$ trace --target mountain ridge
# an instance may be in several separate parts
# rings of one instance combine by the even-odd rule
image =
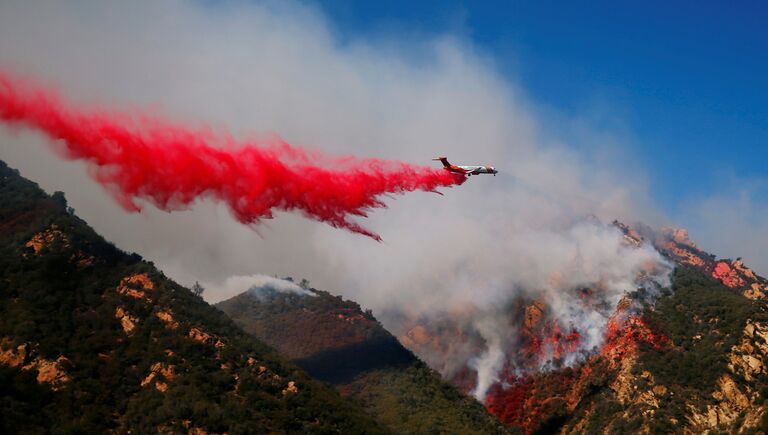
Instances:
[[[305,283],[305,289],[313,295],[273,292],[268,298],[253,293],[255,288],[216,304],[247,332],[271,345],[316,378],[331,383],[345,396],[359,402],[382,424],[397,433],[505,433],[509,431],[484,410],[481,404],[442,380],[440,376],[399,343],[375,318],[370,311],[363,311],[358,304],[310,287]]]
[[[581,356],[583,362],[562,366],[563,358],[573,352],[570,343],[581,339],[551,319],[548,306],[540,301],[521,297],[506,308],[505,316],[512,329],[517,331],[516,360],[507,362],[486,396],[486,406],[506,424],[530,433],[707,432],[761,433],[768,430],[768,415],[764,401],[768,395],[768,300],[768,281],[756,274],[739,260],[719,259],[693,244],[685,230],[666,228],[656,231],[641,224],[634,228],[618,222],[612,222],[622,233],[627,245],[639,247],[649,243],[675,265],[669,288],[658,288],[651,295],[645,288],[625,295],[608,320],[600,348]],[[464,334],[456,318],[444,317],[414,319],[399,338],[415,354],[439,355]],[[460,367],[447,373],[447,378],[464,391],[472,391],[478,381],[472,370]],[[538,359],[544,345],[555,364],[543,369],[519,370],[517,364]],[[589,304],[593,289],[573,289],[581,300]]]
[[[518,298],[506,310],[507,320],[519,330],[516,361],[537,361],[545,350],[551,360],[545,369],[525,372],[506,365],[486,394],[485,407],[507,426],[503,427],[469,396],[479,381],[469,367],[458,367],[443,379],[414,355],[450,351],[467,338],[452,318],[417,319],[396,339],[356,303],[304,285],[314,296],[276,292],[266,299],[240,295],[213,308],[135,254],[127,254],[105,241],[72,212],[60,191],[50,196],[0,161],[0,415],[0,428],[5,432],[125,432],[247,433],[251,430],[372,433],[433,431],[471,433],[569,433],[662,432],[685,433],[766,433],[768,424],[768,282],[739,260],[719,259],[692,242],[685,230],[630,226],[614,222],[628,246],[652,246],[675,266],[670,286],[626,293],[607,320],[602,345],[573,364],[562,364],[577,348],[579,333],[552,320],[550,307],[536,298]],[[595,289],[574,288],[577,299],[589,304]],[[345,397],[305,373],[294,364],[332,385]]]
[[[359,407],[278,356],[273,349],[244,333],[228,317],[170,279],[136,254],[124,253],[102,238],[68,208],[64,196],[58,192],[50,197],[0,160],[0,380],[0,429],[6,433],[138,432],[187,433],[235,433],[307,431],[317,433],[340,432],[387,433]]]

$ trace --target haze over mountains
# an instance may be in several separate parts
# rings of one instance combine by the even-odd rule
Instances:
[[[416,295],[397,292],[418,280],[451,296],[467,292],[463,281],[479,283],[475,299],[509,283],[512,265],[495,265],[496,278],[477,264],[496,258],[538,258],[525,250],[529,238],[549,240],[554,248],[571,241],[561,230],[592,213],[604,220],[640,220],[654,225],[665,220],[649,199],[645,187],[646,175],[622,149],[623,131],[613,131],[614,119],[591,119],[591,113],[565,119],[545,117],[515,81],[503,76],[487,53],[463,38],[445,35],[411,39],[406,35],[378,40],[342,41],[323,12],[296,2],[224,2],[211,9],[206,4],[174,1],[159,5],[116,2],[79,7],[61,3],[35,4],[11,0],[0,5],[0,61],[7,67],[62,90],[64,96],[85,105],[151,109],[179,123],[228,128],[238,138],[277,133],[290,142],[328,152],[397,159],[423,165],[438,154],[448,155],[455,162],[493,164],[503,172],[492,180],[478,180],[443,197],[424,193],[390,202],[390,209],[375,213],[365,223],[384,237],[384,246],[342,234],[285,214],[254,231],[233,222],[227,211],[208,202],[195,203],[192,210],[169,215],[147,207],[142,215],[127,215],[88,175],[87,167],[61,161],[38,135],[2,129],[2,157],[50,191],[65,190],[71,205],[97,229],[124,248],[141,253],[183,284],[224,282],[229,277],[259,273],[293,276],[297,268],[319,288],[336,288],[378,313],[395,297],[404,305],[412,304]],[[208,285],[212,302],[232,295],[214,295],[215,287]],[[574,134],[553,135],[555,124]],[[515,273],[533,269],[525,264],[515,268]],[[107,33],[101,23],[110,23]]]
[[[663,255],[669,267],[663,273],[668,279],[664,285],[639,285],[635,291],[625,293],[614,306],[605,299],[605,289],[575,286],[564,290],[572,294],[580,312],[592,310],[596,316],[607,316],[600,336],[592,346],[585,346],[584,324],[565,323],[544,291],[537,296],[522,296],[497,309],[492,324],[503,338],[493,344],[478,330],[473,309],[411,318],[401,312],[399,340],[464,392],[477,396],[481,382],[486,382],[479,399],[510,428],[530,433],[724,432],[735,433],[760,433],[768,428],[768,417],[764,403],[768,390],[768,305],[765,299],[768,281],[757,275],[740,260],[718,259],[693,243],[685,230],[634,228],[615,221],[607,226],[621,234],[625,245],[631,249],[653,246]],[[339,373],[376,371],[377,364],[398,367],[408,360],[390,361],[381,352],[396,360],[402,354],[390,340],[379,341],[376,334],[363,333],[376,325],[371,317],[354,304],[313,289],[301,294],[272,291],[269,284],[261,284],[240,295],[217,304],[252,335],[264,339],[311,372],[337,384],[341,390],[351,391],[353,398],[368,386],[364,374],[352,381]],[[482,362],[493,345],[498,346],[498,364],[491,380],[482,381]],[[375,389],[365,397],[370,408],[388,395]],[[652,267],[637,276],[640,280],[655,276]]]
[[[285,360],[296,356],[288,351],[282,357],[260,340],[248,336],[225,315],[170,279],[136,254],[127,254],[99,236],[69,208],[61,191],[50,197],[0,160],[0,378],[0,429],[4,433],[134,432],[143,433],[381,433],[437,430],[449,433],[506,433],[505,428],[476,402],[445,383],[404,348],[367,314],[367,334],[380,353],[363,358],[356,352],[346,365],[320,358],[308,366],[320,380],[349,383],[363,370],[376,369],[366,374],[367,390],[350,400]],[[310,333],[320,326],[311,320],[300,325],[284,318],[275,330],[286,331],[286,337]],[[336,316],[332,309],[338,300],[324,294],[316,298],[332,301],[319,316]],[[368,394],[379,397],[381,388],[388,394],[386,400],[358,400]],[[408,370],[398,384],[387,386],[388,378],[398,378],[400,368]],[[340,375],[326,376],[323,368],[342,368]],[[294,349],[306,343],[293,341]]]
[[[601,21],[621,34],[596,34],[620,54],[600,59],[625,66],[623,76],[603,81],[613,70],[610,65],[579,73],[593,82],[618,84],[618,89],[585,90],[565,108],[544,106],[520,80],[514,46],[508,60],[476,38],[459,11],[459,27],[432,29],[434,13],[424,28],[369,29],[348,33],[320,1],[43,2],[4,0],[0,2],[0,156],[32,181],[1,165],[0,199],[0,432],[185,432],[464,433],[767,432],[768,328],[765,274],[768,270],[764,169],[748,148],[763,139],[762,69],[760,11],[740,8],[753,22],[724,23],[730,12],[699,23],[718,26],[714,51],[705,27],[677,19],[668,35],[682,36],[692,50],[683,50],[657,26],[630,26],[584,9],[560,22],[546,19],[552,34],[541,40],[573,54],[579,25]],[[250,146],[278,135],[297,147],[287,154],[352,156],[407,162],[437,176],[446,175],[428,159],[445,154],[455,163],[494,165],[499,177],[475,177],[441,196],[426,192],[380,202],[359,195],[371,177],[337,177],[357,170],[334,162],[304,166],[319,179],[291,172],[300,183],[285,183],[283,166],[246,164],[243,155],[275,156]],[[632,113],[656,97],[660,107],[682,106],[688,93],[703,109],[672,120],[653,110],[657,122],[635,123]],[[21,93],[5,79],[12,75],[58,91],[75,108],[95,108],[97,123],[77,110],[51,111],[52,94]],[[569,72],[600,50],[589,45],[568,66],[568,56],[549,53],[567,72],[546,94],[577,84]],[[309,214],[370,235],[383,237],[383,244],[304,219]],[[743,68],[701,54],[726,51],[753,67]],[[132,178],[115,193],[116,160]],[[306,214],[276,213],[273,220],[255,226],[259,218],[272,216],[263,204]],[[643,79],[673,70],[672,79],[643,88]],[[717,113],[729,121],[720,132],[705,115]],[[702,158],[723,173],[691,170]],[[639,107],[622,98],[630,90],[642,93]],[[183,287],[202,282],[205,301]],[[494,5],[495,18],[514,33],[523,29],[510,25]],[[654,19],[686,9],[653,9]],[[200,154],[200,138],[220,137]],[[689,221],[696,231],[665,228]],[[17,123],[21,113],[33,113],[35,122]],[[209,199],[226,195],[230,210]],[[334,189],[318,189],[314,181],[327,181]],[[308,277],[293,283],[273,276]],[[660,143],[639,143],[650,133]],[[548,18],[569,8],[546,9]],[[748,31],[729,34],[728,24]]]
[[[95,234],[70,208],[61,192],[50,197],[3,163],[0,190],[0,236],[2,240],[2,313],[0,325],[3,390],[2,424],[5,432],[61,430],[249,433],[255,428],[278,431],[402,432],[491,433],[520,430],[525,432],[722,431],[756,433],[768,428],[764,401],[768,393],[768,282],[738,260],[720,260],[695,245],[684,230],[664,230],[587,220],[573,231],[599,231],[618,241],[613,251],[635,279],[625,284],[600,263],[572,263],[572,275],[556,276],[541,289],[521,287],[494,310],[490,329],[484,330],[476,309],[410,316],[406,310],[388,314],[400,327],[397,340],[356,303],[290,282],[264,278],[245,293],[219,305],[235,322],[170,280],[138,256],[125,254]],[[504,427],[468,395],[474,395],[508,427]],[[400,343],[438,370],[451,387]],[[496,345],[495,366],[482,365]],[[310,377],[334,384],[341,395]],[[283,358],[304,367],[308,375]]]

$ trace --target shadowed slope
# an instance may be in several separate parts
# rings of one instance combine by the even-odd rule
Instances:
[[[487,413],[480,404],[440,379],[439,375],[419,360],[380,325],[370,312],[363,312],[358,304],[316,289],[310,289],[314,296],[291,293],[267,292],[256,288],[215,305],[230,316],[249,333],[273,346],[283,355],[291,359],[314,376],[333,384],[345,395],[361,403],[377,420],[397,433],[502,433],[507,432],[496,419]]]

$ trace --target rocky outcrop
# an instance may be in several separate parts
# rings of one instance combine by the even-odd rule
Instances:
[[[745,429],[744,425],[733,427],[734,422],[747,411],[754,411],[758,408],[750,409],[751,401],[729,375],[724,375],[719,378],[717,383],[718,389],[712,393],[712,397],[716,400],[716,404],[708,404],[704,410],[697,409],[694,405],[689,404],[688,408],[690,412],[689,419],[693,433],[706,433],[715,432],[726,429],[733,433],[740,432]]]
[[[214,337],[198,328],[194,327],[189,330],[188,336],[194,340],[203,343],[207,343],[212,342],[213,338]]]
[[[23,245],[27,248],[31,249],[34,255],[40,255],[46,249],[57,243],[61,243],[61,246],[65,249],[71,249],[72,245],[68,237],[56,224],[52,224],[47,229],[36,234],[28,241]],[[71,255],[70,260],[81,268],[89,267],[95,264],[96,260],[93,256],[87,254],[79,250],[75,249]],[[22,254],[25,258],[29,258],[27,251]]]
[[[712,277],[720,281],[728,287],[740,292],[747,298],[756,300],[765,298],[768,291],[768,281],[761,277],[756,275],[750,268],[746,267],[740,259],[734,261],[722,260],[716,263],[711,273]]]
[[[757,281],[761,279],[749,268],[744,265],[742,259],[738,259],[732,263],[732,267],[738,272],[749,280]]]
[[[0,346],[0,363],[13,367],[18,367],[23,365],[27,357],[27,350],[28,346],[24,344],[13,347],[9,344],[13,342],[9,340],[4,340],[2,343],[3,347],[10,346],[4,349]]]
[[[624,244],[631,246],[638,247],[644,243],[645,239],[638,231],[621,222],[614,220],[613,225],[622,231],[624,239]]]
[[[135,328],[138,321],[136,317],[129,315],[127,311],[122,307],[117,307],[115,311],[115,317],[119,320],[122,327],[125,333],[129,335],[132,333]]]
[[[764,299],[768,293],[768,281],[754,273],[750,268],[746,267],[740,259],[738,259],[731,263],[731,267],[746,283],[747,287],[742,294],[746,297],[752,299]]]
[[[662,252],[667,254],[675,261],[680,264],[690,265],[699,268],[711,268],[713,261],[712,256],[699,249],[697,245],[689,238],[688,231],[684,229],[666,228],[662,228],[658,233],[654,242],[654,246]]]
[[[689,237],[689,232],[685,229],[684,229],[666,227],[661,229],[662,234],[676,243],[692,248],[698,249],[698,247]]]
[[[688,231],[683,229],[664,228],[657,233],[654,246],[679,264],[692,266],[696,268],[718,280],[728,287],[740,292],[746,297],[752,299],[764,299],[768,293],[768,281],[757,275],[739,259],[734,261],[726,260],[720,260],[716,261],[714,256],[703,251],[689,238]],[[631,230],[625,226],[625,235]]]
[[[157,390],[163,393],[167,391],[169,382],[173,381],[176,377],[176,367],[171,364],[156,362],[150,368],[150,373],[142,380],[141,385],[143,387],[154,382],[154,385]]]
[[[289,381],[286,387],[282,390],[282,394],[285,395],[291,394],[295,394],[299,391],[294,381]]]
[[[47,360],[39,357],[31,363],[32,367],[36,368],[38,371],[37,379],[39,383],[47,383],[51,385],[54,390],[61,388],[66,383],[70,381],[70,379],[64,369],[65,364],[69,363],[68,359],[63,356],[59,356],[55,361]]]
[[[708,404],[701,409],[689,403],[689,422],[691,426],[691,433],[715,433],[724,430],[731,433],[742,433],[752,431],[759,425],[765,410],[760,394],[750,386],[757,378],[766,374],[766,358],[768,358],[768,325],[751,321],[745,326],[741,342],[734,346],[728,356],[730,374],[723,374],[717,381],[717,388],[711,395],[714,403]],[[736,383],[737,378],[745,379],[746,383]]]
[[[745,289],[743,293],[744,296],[750,299],[764,299],[768,290],[768,285],[763,284],[763,285],[756,283],[752,283],[749,288]]]
[[[731,288],[738,288],[743,287],[746,283],[739,275],[737,271],[730,266],[729,262],[721,261],[716,264],[712,273],[712,277],[721,281],[725,285]]]
[[[38,383],[50,385],[53,390],[57,390],[63,387],[66,383],[70,382],[70,378],[64,369],[69,362],[66,357],[60,356],[55,360],[46,359],[39,356],[35,356],[35,346],[26,343],[13,347],[11,338],[0,339],[0,363],[8,366],[25,370],[36,370]]]
[[[733,347],[729,357],[729,368],[733,373],[741,376],[748,381],[752,381],[761,375],[768,373],[766,366],[766,359],[768,356],[768,326],[761,323],[748,322],[744,329],[744,334],[740,343]]]
[[[609,366],[617,369],[616,374],[609,386],[615,398],[625,409],[623,418],[627,419],[631,417],[630,413],[639,413],[643,420],[642,433],[649,433],[648,423],[658,409],[664,397],[670,394],[667,386],[658,383],[651,372],[644,370],[638,374],[637,362],[640,343],[645,343],[657,348],[662,348],[670,346],[669,341],[663,336],[654,332],[644,323],[640,317],[633,315],[622,314],[622,309],[629,308],[629,300],[623,300],[620,304],[616,314],[610,319],[606,338],[606,342],[600,355],[607,360]]]
[[[51,245],[57,241],[61,241],[68,246],[69,242],[67,238],[57,225],[53,224],[48,228],[46,230],[36,234],[24,245],[28,248],[31,248],[34,252],[34,254],[39,255],[43,249]]]
[[[221,349],[225,347],[225,343],[220,340],[219,337],[210,334],[197,327],[192,327],[188,333],[188,337],[194,340],[204,344],[211,344],[217,349]]]
[[[145,299],[148,301],[152,300],[148,297],[147,293],[155,288],[154,284],[145,272],[142,274],[137,274],[123,278],[116,289],[119,294],[131,297],[137,299]]]
[[[155,316],[165,324],[166,328],[173,330],[177,329],[179,326],[179,322],[174,319],[172,312],[169,308],[168,310],[161,310],[155,312]]]

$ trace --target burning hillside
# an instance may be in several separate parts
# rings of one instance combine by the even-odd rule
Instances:
[[[611,327],[619,327],[645,299],[654,298],[664,286],[668,285],[669,263],[653,248],[629,239],[614,227],[593,222],[579,223],[571,232],[588,235],[574,242],[571,258],[563,262],[564,269],[552,271],[540,290],[536,290],[519,285],[512,285],[503,303],[492,307],[466,305],[451,311],[413,317],[404,314],[398,319],[403,328],[399,333],[403,342],[448,377],[469,388],[478,399],[484,400],[489,388],[508,381],[511,375],[517,379],[528,374],[574,366],[585,361],[603,346]],[[594,234],[605,232],[613,245],[611,250],[589,248]],[[627,314],[620,319],[615,316],[620,303],[631,292],[633,300],[621,309]],[[473,378],[470,388],[466,382]],[[617,260],[615,256],[627,256]]]
[[[654,422],[653,417],[672,386],[662,385],[653,370],[639,370],[644,365],[652,366],[658,358],[677,358],[687,340],[702,341],[702,334],[684,337],[687,327],[676,331],[652,310],[657,299],[669,293],[671,264],[660,255],[636,264],[631,281],[633,288],[618,289],[602,277],[567,288],[559,284],[570,281],[565,273],[552,274],[549,287],[536,292],[518,288],[504,305],[487,309],[475,307],[415,318],[402,317],[401,341],[464,390],[473,394],[507,425],[520,427],[529,432],[564,427],[581,430],[574,425],[594,418],[595,407],[607,404],[622,404],[606,414],[632,405],[643,409],[646,428]],[[656,233],[644,227],[636,230],[614,221],[622,237],[620,253],[632,253],[640,249],[663,253],[665,257],[701,276],[714,278],[729,289],[753,299],[767,291],[766,282],[738,261],[717,261],[690,241],[686,231],[666,229]],[[597,260],[578,250],[570,273],[577,273]],[[691,409],[680,411],[682,416],[698,408],[693,404]],[[633,415],[624,411],[622,419],[631,420]],[[715,326],[722,319],[707,319]],[[717,328],[713,334],[726,334]],[[744,327],[733,324],[737,331]],[[717,345],[727,349],[722,341]]]

